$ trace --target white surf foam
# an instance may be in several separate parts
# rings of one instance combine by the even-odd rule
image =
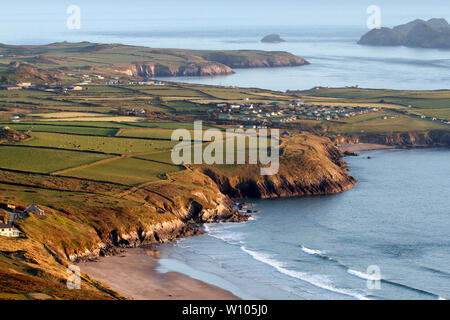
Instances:
[[[329,280],[326,277],[317,275],[312,275],[305,273],[291,270],[287,269],[283,266],[283,263],[273,259],[270,255],[250,250],[243,246],[241,246],[241,250],[248,254],[253,258],[270,266],[274,268],[279,272],[286,275],[309,283],[315,286],[326,290],[353,297],[362,300],[367,300],[368,298],[362,294],[350,290],[338,288],[331,284]]]
[[[302,245],[301,246],[302,251],[303,251],[308,254],[313,255],[317,255],[323,257],[325,257],[325,253],[319,250],[311,249],[306,247]]]
[[[230,231],[225,228],[226,227],[221,227],[217,225],[205,224],[204,227],[205,231],[208,235],[217,239],[219,239],[227,243],[235,245],[237,244],[241,244],[244,237],[244,234],[239,232]]]
[[[379,277],[379,276],[369,274],[355,270],[351,269],[349,269],[346,271],[350,274],[365,280],[381,280]]]

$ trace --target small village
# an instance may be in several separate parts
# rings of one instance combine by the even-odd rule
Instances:
[[[22,220],[28,217],[33,214],[36,215],[41,216],[45,215],[45,211],[38,206],[33,204],[28,206],[21,210],[22,209],[14,205],[1,203],[0,206],[0,236],[12,238],[19,238],[25,235],[13,225],[15,221]],[[3,221],[1,220],[3,216]]]
[[[102,85],[116,85],[139,86],[153,85],[162,86],[166,83],[158,80],[146,79],[142,81],[133,81],[120,79],[120,77],[112,77],[109,79],[105,79],[105,77],[101,75],[89,75],[83,74],[81,80],[77,78],[78,81],[73,81],[78,83],[71,85],[61,85],[39,84],[33,84],[30,82],[22,82],[10,84],[6,84],[0,85],[0,90],[5,90],[9,91],[27,89],[40,90],[48,92],[56,92],[79,91],[86,90],[89,88],[83,86],[91,85],[95,84]],[[77,77],[73,74],[67,74],[68,77]]]
[[[216,120],[229,121],[235,121],[245,123],[283,123],[292,122],[298,120],[325,120],[329,121],[342,119],[364,114],[380,111],[380,107],[348,106],[335,106],[306,104],[302,99],[290,104],[284,104],[277,102],[257,104],[243,103],[245,104],[231,104],[223,103],[217,104],[215,108],[208,110],[209,117]]]

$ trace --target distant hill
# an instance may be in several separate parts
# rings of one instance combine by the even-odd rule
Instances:
[[[26,80],[35,83],[58,83],[73,82],[87,74],[95,74],[107,77],[116,77],[132,79],[142,79],[154,77],[187,76],[209,76],[230,74],[234,73],[233,68],[247,68],[293,66],[299,66],[309,64],[306,60],[290,53],[279,51],[241,50],[216,51],[210,50],[161,49],[117,44],[101,44],[85,42],[75,43],[61,42],[47,45],[31,46],[17,46],[0,44],[0,83],[12,83]]]
[[[450,49],[450,26],[445,19],[431,19],[427,21],[417,19],[408,23],[391,28],[374,29],[362,36],[358,43],[362,45],[383,46],[401,46],[427,48],[435,48]]]

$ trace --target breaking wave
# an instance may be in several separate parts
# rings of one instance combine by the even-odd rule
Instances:
[[[337,293],[353,297],[357,299],[364,300],[368,299],[365,295],[352,290],[338,288],[331,284],[329,280],[326,277],[317,275],[312,275],[305,273],[288,269],[283,266],[283,263],[273,259],[267,254],[256,252],[249,249],[241,245],[241,250],[249,255],[253,258],[270,266],[277,270],[279,272],[286,275],[306,282],[323,289]]]

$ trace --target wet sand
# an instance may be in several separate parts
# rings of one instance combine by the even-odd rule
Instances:
[[[361,151],[375,150],[386,149],[392,149],[396,147],[392,146],[378,144],[364,143],[363,143],[359,143],[355,144],[343,144],[338,147],[341,151],[345,152],[346,151],[350,152]]]
[[[104,282],[112,289],[118,292],[128,298],[139,300],[235,300],[239,298],[227,291],[220,288],[192,278],[177,272],[160,273],[155,269],[158,265],[157,260],[153,258],[151,251],[147,254],[145,249],[130,249],[116,256],[101,257],[96,261],[78,263],[82,273],[86,273],[95,279]]]

